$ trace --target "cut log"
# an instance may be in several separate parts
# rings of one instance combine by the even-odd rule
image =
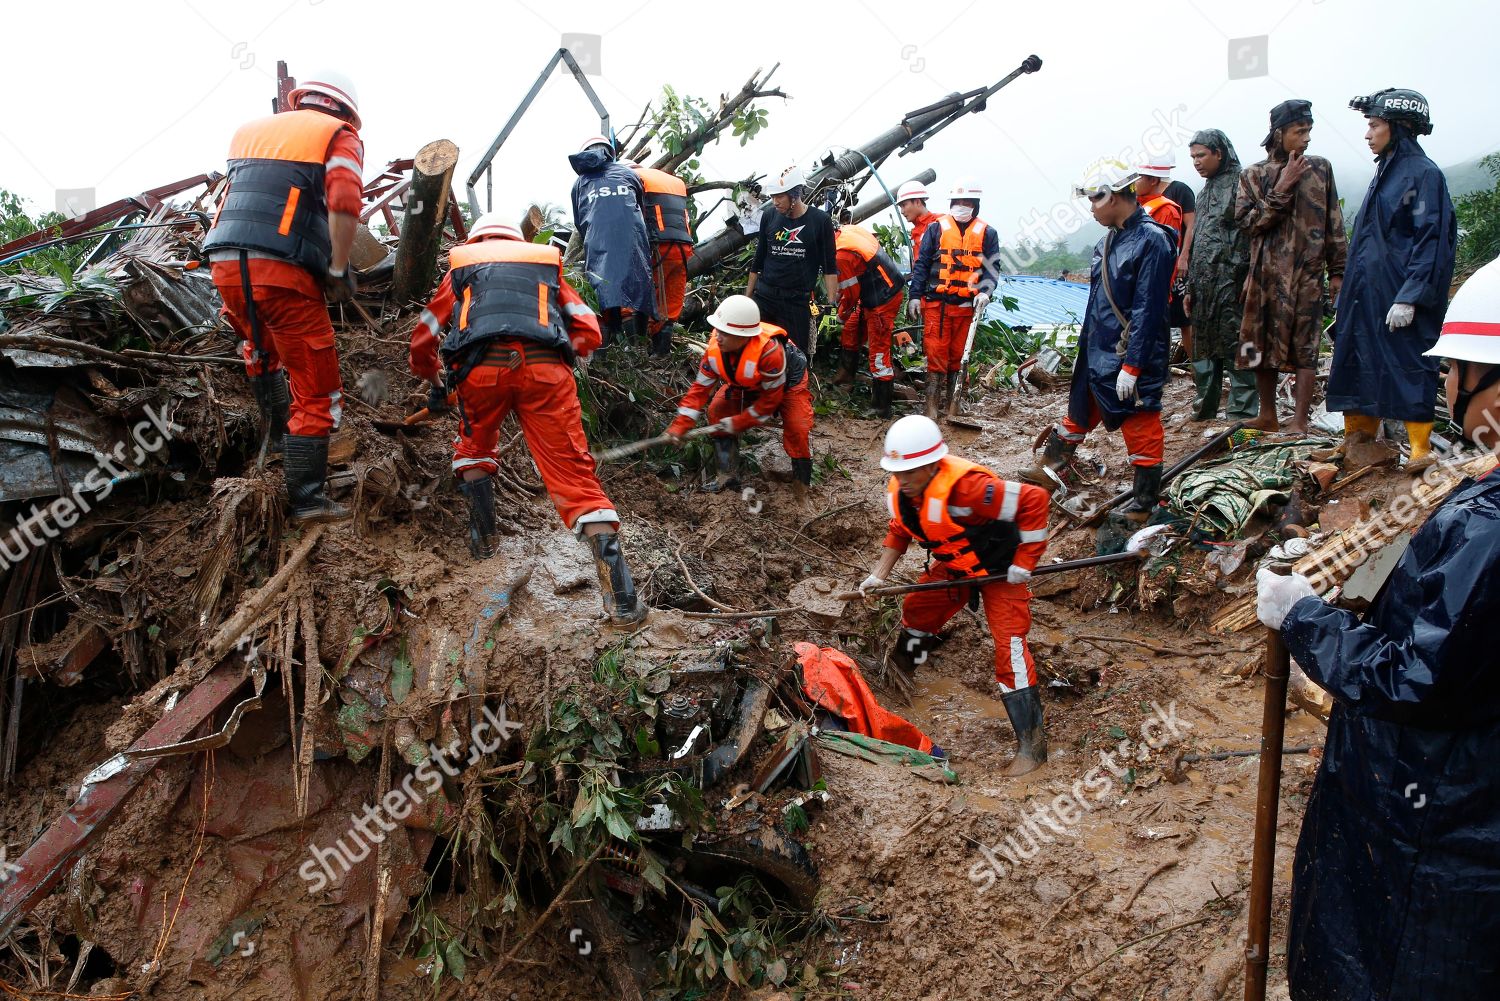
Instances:
[[[399,306],[425,299],[431,290],[447,207],[452,177],[460,149],[450,140],[436,140],[420,148],[414,159],[412,185],[405,199],[405,211],[392,279],[391,298]]]

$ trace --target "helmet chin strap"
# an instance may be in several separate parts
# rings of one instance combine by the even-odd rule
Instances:
[[[1472,390],[1463,389],[1463,384],[1467,380],[1469,363],[1465,361],[1458,361],[1459,388],[1452,406],[1452,417],[1463,437],[1468,438],[1466,427],[1466,413],[1475,396],[1500,383],[1500,366],[1493,366],[1481,376],[1478,382]]]

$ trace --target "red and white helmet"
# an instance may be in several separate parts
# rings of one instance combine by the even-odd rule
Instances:
[[[774,178],[766,180],[762,185],[762,190],[766,195],[783,194],[804,184],[804,178],[801,169],[795,165],[787,168]]]
[[[754,336],[760,331],[761,323],[760,311],[757,303],[748,296],[736,294],[726,297],[720,304],[715,312],[708,317],[708,322],[716,329],[735,336],[746,337]]]
[[[1483,266],[1466,281],[1449,304],[1439,339],[1425,355],[1486,364],[1500,364],[1500,259]]]
[[[594,146],[605,146],[612,154],[614,151],[614,146],[610,139],[602,135],[595,135],[587,138],[581,143],[577,151],[581,153]]]
[[[1135,168],[1135,173],[1140,175],[1168,179],[1176,165],[1176,159],[1175,152],[1168,150],[1161,153],[1153,153],[1143,158]]]
[[[937,423],[922,415],[909,415],[896,421],[887,432],[884,443],[884,449],[880,464],[883,469],[892,472],[904,471],[935,463],[949,453]]]
[[[301,81],[288,95],[288,102],[295,110],[301,103],[303,98],[310,95],[321,95],[334,100],[344,107],[349,113],[351,120],[350,124],[357,130],[363,127],[358,107],[358,94],[350,78],[337,71],[326,70],[312,75]]]
[[[911,180],[902,184],[895,193],[895,202],[898,206],[909,200],[925,200],[929,197],[928,192],[923,183],[915,180]]]
[[[479,217],[469,232],[467,243],[475,243],[487,238],[498,238],[524,240],[524,236],[517,226],[505,221],[498,212],[489,212]]]
[[[948,196],[950,201],[963,199],[980,200],[983,195],[982,187],[976,182],[971,179],[959,179],[951,188]]]

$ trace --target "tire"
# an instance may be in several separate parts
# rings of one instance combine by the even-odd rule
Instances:
[[[700,870],[698,882],[711,889],[734,883],[738,873],[748,870],[757,876],[772,896],[801,910],[811,910],[821,885],[817,868],[801,843],[774,828],[761,828],[712,843],[700,842],[684,854],[689,873]]]

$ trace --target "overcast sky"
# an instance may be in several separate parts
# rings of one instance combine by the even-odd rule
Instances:
[[[1224,128],[1247,163],[1257,160],[1270,106],[1291,96],[1314,102],[1313,152],[1329,157],[1343,176],[1369,178],[1363,119],[1346,107],[1349,97],[1393,85],[1417,88],[1430,99],[1437,128],[1425,146],[1440,165],[1499,149],[1500,5],[1491,0],[1258,0],[1234,3],[1168,0],[1152,5],[1074,2],[908,4],[867,0],[827,5],[723,4],[630,0],[611,3],[300,0],[229,4],[218,0],[74,1],[7,5],[6,112],[0,120],[0,183],[44,210],[54,207],[56,189],[93,187],[99,204],[188,175],[222,168],[234,127],[269,110],[278,58],[298,77],[328,65],[352,76],[362,99],[367,177],[434,138],[458,143],[464,179],[568,31],[601,35],[599,75],[591,78],[618,129],[630,125],[663,85],[712,99],[735,90],[756,68],[781,63],[773,81],[790,100],[769,100],[770,128],[744,149],[731,139],[706,151],[704,174],[734,179],[811,161],[833,146],[861,144],[899,121],[904,113],[954,92],[992,84],[1035,52],[1045,65],[995,96],[986,112],[955,123],[919,153],[893,159],[881,173],[891,185],[926,167],[937,170],[939,193],[957,176],[970,175],[987,190],[981,213],[1010,242],[1033,215],[1062,202],[1088,162],[1173,134],[1181,179],[1200,186],[1187,158],[1186,136],[1202,126]],[[516,214],[533,200],[566,203],[573,176],[565,158],[599,123],[570,76],[556,73],[496,161],[496,207]]]

